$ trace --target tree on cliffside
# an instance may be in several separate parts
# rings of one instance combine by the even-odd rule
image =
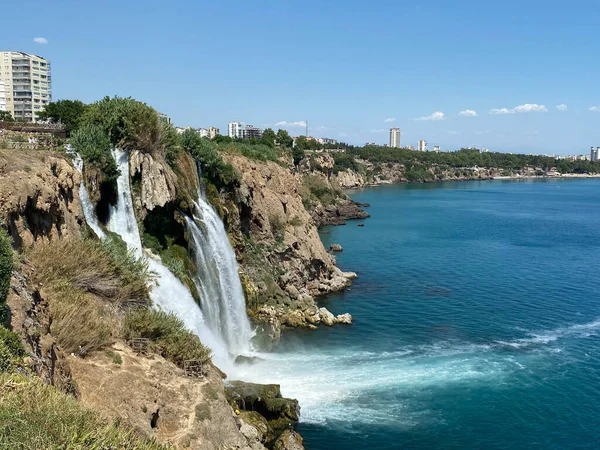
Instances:
[[[10,112],[6,111],[0,110],[0,121],[10,122],[14,122],[14,120]]]
[[[78,100],[60,100],[58,101],[49,103],[44,109],[38,113],[38,118],[41,120],[47,120],[53,123],[59,123],[64,124],[66,131],[68,137],[72,131],[76,129],[82,116],[87,106],[82,102]]]

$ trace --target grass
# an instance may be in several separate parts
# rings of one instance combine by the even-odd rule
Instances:
[[[123,321],[123,331],[125,339],[140,338],[146,338],[151,341],[153,349],[163,357],[181,367],[185,360],[200,360],[207,363],[211,356],[211,350],[202,344],[198,336],[186,329],[182,321],[173,314],[151,309],[128,310]]]
[[[0,449],[20,450],[33,449],[48,450],[52,449],[73,450],[106,450],[110,449],[133,450],[164,450],[169,448],[136,433],[130,429],[116,422],[111,423],[97,413],[83,405],[73,398],[63,394],[51,386],[45,385],[39,380],[15,374],[0,374]]]
[[[123,361],[121,356],[113,351],[105,351],[104,353],[107,358],[111,360],[114,364],[119,366],[122,365]]]
[[[21,341],[18,335],[11,331],[1,326],[0,327],[0,372],[8,372],[13,370],[21,364],[25,353],[22,347]]]
[[[49,309],[52,318],[51,333],[66,352],[94,351],[110,344],[120,335],[120,322],[117,312],[125,302],[133,301],[149,304],[147,284],[150,278],[150,274],[145,263],[137,259],[117,240],[110,238],[103,242],[88,240],[62,240],[38,247],[31,253],[31,261],[36,270],[35,274],[36,282],[42,282],[44,295],[48,297]]]

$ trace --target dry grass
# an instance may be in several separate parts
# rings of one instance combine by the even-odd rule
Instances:
[[[14,450],[37,449],[92,450],[109,449],[164,450],[168,448],[115,422],[108,424],[106,419],[69,396],[64,395],[53,387],[45,385],[38,380],[14,374],[0,374],[0,449]]]
[[[57,241],[35,248],[31,255],[31,261],[36,270],[36,282],[42,283],[43,295],[47,298],[52,319],[51,332],[65,352],[78,352],[82,346],[87,351],[94,351],[112,343],[120,335],[120,323],[118,311],[124,302],[131,301],[149,303],[147,283],[150,278],[145,264],[135,259],[115,242],[110,240],[104,243],[88,240]]]

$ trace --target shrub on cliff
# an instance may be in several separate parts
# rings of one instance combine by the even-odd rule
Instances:
[[[218,151],[218,146],[215,142],[202,138],[195,131],[187,129],[179,137],[179,145],[197,161],[200,163],[202,174],[211,183],[220,188],[224,188],[229,189],[239,184],[239,175],[235,170],[232,165],[225,162]]]
[[[137,150],[154,155],[160,155],[171,164],[175,161],[177,152],[177,134],[170,124],[160,119],[157,111],[143,103],[130,98],[112,97],[107,97],[88,106],[81,119],[81,126],[92,125],[100,127],[108,137],[111,145],[128,150]]]
[[[80,154],[86,163],[85,170],[94,168],[100,171],[102,175],[101,183],[115,183],[119,175],[117,164],[111,153],[111,143],[106,133],[99,125],[87,124],[82,126],[73,133],[71,137],[71,144]]]
[[[10,286],[10,282],[13,266],[13,255],[11,243],[11,239],[3,228],[0,227],[0,326],[4,324],[8,321],[8,306],[6,305],[6,301]]]
[[[20,364],[25,353],[22,347],[21,341],[18,335],[0,325],[0,372],[6,372],[11,371]]]
[[[119,334],[119,321],[116,311],[119,306],[133,302],[137,303],[148,304],[148,284],[150,275],[145,262],[141,261],[127,251],[123,243],[110,238],[103,242],[84,240],[58,241],[36,248],[31,255],[31,261],[35,269],[35,281],[42,283],[42,295],[47,299],[52,322],[52,333],[65,352],[79,352],[80,346],[91,352],[112,343]]]
[[[108,449],[139,450],[165,450],[169,448],[132,430],[117,422],[107,422],[106,418],[80,403],[75,399],[62,393],[52,386],[45,385],[38,379],[15,374],[0,374],[0,449],[78,449],[95,450]]]
[[[185,360],[199,360],[206,362],[211,358],[211,350],[202,344],[198,336],[186,329],[182,321],[173,314],[151,309],[142,309],[140,310],[130,310],[126,313],[123,323],[123,331],[125,339],[140,338],[148,338],[157,352],[167,359],[182,367]]]

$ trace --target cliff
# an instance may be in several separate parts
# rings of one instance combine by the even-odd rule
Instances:
[[[81,178],[68,159],[61,154],[38,150],[0,150],[0,224],[6,227],[13,240],[15,248],[28,248],[37,242],[45,242],[62,238],[68,238],[80,235],[85,224],[78,193]]]
[[[314,327],[323,321],[316,302],[316,297],[347,288],[355,274],[342,272],[335,266],[333,258],[325,249],[319,237],[316,223],[303,202],[304,187],[302,177],[286,164],[269,161],[264,162],[252,160],[240,155],[231,154],[224,157],[241,175],[240,186],[231,194],[222,194],[213,199],[223,216],[240,264],[241,276],[246,292],[249,310],[253,318],[267,327],[266,334],[277,340],[281,325]]]

